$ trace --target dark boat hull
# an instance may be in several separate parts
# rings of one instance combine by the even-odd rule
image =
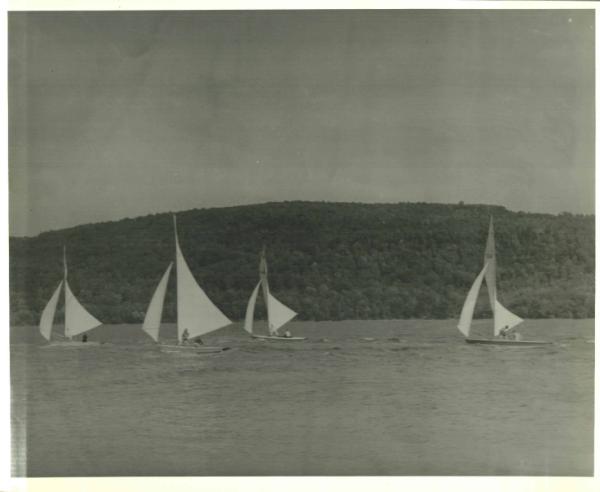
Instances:
[[[522,340],[523,341],[515,340],[491,339],[479,339],[467,338],[465,340],[467,343],[478,344],[509,345],[512,346],[524,346],[547,345],[553,342],[530,340],[532,341]]]

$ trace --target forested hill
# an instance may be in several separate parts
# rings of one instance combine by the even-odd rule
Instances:
[[[192,210],[177,214],[180,245],[192,272],[210,298],[232,319],[242,319],[248,298],[258,279],[259,253],[263,244],[267,246],[270,286],[275,296],[298,312],[300,319],[324,320],[410,318],[457,318],[468,289],[481,268],[490,214],[495,218],[499,300],[521,317],[594,317],[594,217],[568,214],[553,215],[512,212],[500,207],[480,205],[450,205],[415,203],[381,204],[286,202],[246,206]],[[105,323],[141,322],[151,296],[159,280],[174,255],[172,216],[166,213],[115,222],[91,224],[42,234],[32,238],[10,238],[11,324],[37,324],[41,310],[62,278],[62,246],[67,245],[70,287],[87,309]],[[175,283],[172,275],[165,304],[165,320],[175,320]],[[490,314],[483,288],[476,315]]]

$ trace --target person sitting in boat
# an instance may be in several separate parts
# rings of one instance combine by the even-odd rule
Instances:
[[[505,339],[506,338],[507,338],[509,330],[509,326],[508,325],[506,326],[500,330],[500,336]]]
[[[185,329],[182,334],[181,339],[181,345],[186,345],[188,344],[189,334],[188,330],[186,329]]]
[[[287,338],[291,338],[292,336],[291,332],[289,330],[285,332],[284,337]]]
[[[82,339],[82,343],[86,343],[88,339],[88,338],[87,334],[83,334]]]
[[[515,331],[513,333],[513,339],[516,341],[521,341],[522,339],[522,338],[521,334]]]

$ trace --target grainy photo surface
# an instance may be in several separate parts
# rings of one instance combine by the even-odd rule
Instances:
[[[352,10],[336,11],[10,12],[8,18],[9,40],[10,335],[13,475],[18,477],[185,476],[426,475],[589,476],[593,474],[594,384],[594,55],[594,10]]]

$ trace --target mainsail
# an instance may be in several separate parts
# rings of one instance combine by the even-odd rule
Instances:
[[[77,335],[90,330],[102,324],[102,323],[89,313],[79,302],[72,292],[67,281],[65,279],[65,336],[70,338]]]
[[[508,330],[525,321],[513,313],[503,306],[500,302],[496,300],[495,302],[494,317],[494,334],[495,336],[499,335],[502,329],[505,328]]]
[[[457,327],[466,338],[469,334],[475,307],[481,286],[484,276],[486,273],[490,263],[486,263],[484,267],[475,280],[467,296],[461,312],[459,322]]]
[[[268,319],[269,331],[271,334],[275,334],[279,328],[296,316],[298,314],[286,306],[277,299],[269,292],[268,297]]]
[[[259,289],[261,285],[262,281],[259,281],[252,293],[248,303],[245,318],[244,324],[244,328],[248,333],[253,334],[253,321],[256,302],[257,297]]]
[[[171,262],[162,277],[155,291],[148,307],[142,328],[154,341],[158,341],[158,337],[166,291],[170,274],[174,262]]]
[[[45,339],[50,340],[54,317],[63,282],[61,281],[48,302],[43,311],[40,320],[39,326],[40,332]]]
[[[178,340],[181,341],[183,333],[187,330],[189,338],[197,337],[232,323],[212,302],[196,282],[185,260],[180,248],[177,236],[177,230],[175,225],[176,259],[177,281]]]

